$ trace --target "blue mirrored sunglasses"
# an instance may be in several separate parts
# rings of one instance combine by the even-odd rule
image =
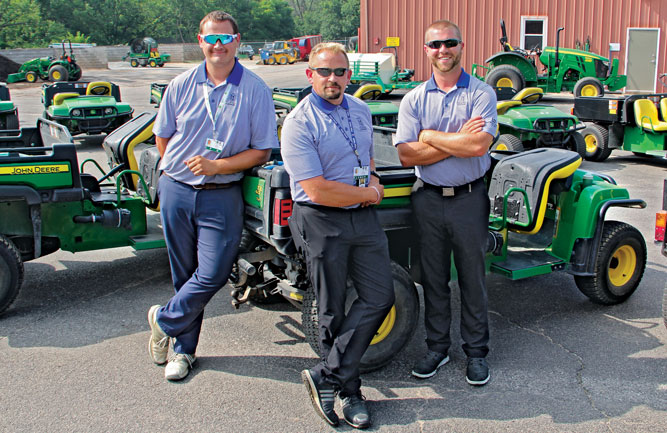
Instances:
[[[451,48],[456,47],[459,43],[463,42],[461,40],[457,39],[448,39],[444,40],[435,40],[427,42],[426,44],[429,48],[434,49],[441,49],[439,48],[443,45],[443,43],[446,48]]]
[[[224,45],[228,44],[235,40],[238,36],[238,34],[209,34],[207,35],[201,35],[202,39],[208,44],[215,45],[219,41]]]

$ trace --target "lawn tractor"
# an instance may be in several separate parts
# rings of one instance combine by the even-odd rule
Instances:
[[[42,88],[42,102],[45,108],[44,117],[48,119],[65,125],[73,135],[80,134],[94,134],[109,133],[132,118],[133,109],[126,103],[121,102],[120,89],[116,84],[98,81],[100,82],[87,82],[65,83],[44,84]]]
[[[504,21],[500,20],[502,35],[500,42],[503,50],[486,59],[487,66],[473,64],[472,74],[493,87],[512,87],[516,92],[526,87],[541,87],[545,92],[556,93],[563,91],[571,91],[577,96],[603,96],[605,85],[611,92],[626,87],[627,76],[618,74],[619,64],[618,59],[609,60],[603,56],[585,51],[560,47],[560,33],[564,30],[563,26],[556,31],[556,47],[546,47],[542,50],[538,47],[531,48],[529,51],[511,46],[508,42]]]
[[[27,61],[20,67],[18,72],[7,76],[7,82],[12,83],[21,81],[36,82],[38,78],[54,82],[65,81],[76,81],[80,79],[82,75],[82,70],[76,63],[70,40],[62,40],[62,53],[59,59],[52,57],[37,58]],[[65,45],[66,41],[69,45],[69,54],[67,54]]]
[[[518,92],[506,87],[496,88],[499,101],[497,105],[498,121],[498,134],[491,150],[508,150],[520,152],[526,149],[549,147],[568,149],[578,153],[583,158],[586,154],[586,144],[580,132],[584,127],[575,116],[565,113],[553,106],[538,104],[543,95],[542,89],[534,87],[530,88],[525,88]],[[512,95],[508,100],[508,95]]]
[[[0,130],[19,130],[19,122],[17,109],[11,99],[9,90],[5,84],[6,83],[0,83]]]
[[[609,97],[576,97],[573,109],[573,114],[586,123],[586,127],[582,132],[586,146],[586,159],[599,162],[608,158],[614,148],[630,151],[640,157],[655,156],[667,159],[667,93],[654,94],[629,95]]]
[[[148,66],[153,67],[163,67],[166,63],[170,61],[171,54],[160,54],[158,50],[158,43],[153,38],[147,37],[142,38],[135,38],[129,43],[130,51],[121,59],[124,61],[129,58],[130,66],[135,67],[141,66],[144,67]]]

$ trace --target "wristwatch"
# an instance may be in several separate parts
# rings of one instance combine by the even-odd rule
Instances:
[[[380,175],[375,171],[371,170],[373,171],[370,171],[370,175],[373,176],[378,177],[376,178],[380,179]]]

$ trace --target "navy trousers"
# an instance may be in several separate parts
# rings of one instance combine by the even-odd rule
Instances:
[[[297,246],[304,251],[309,275],[318,303],[321,362],[311,369],[337,388],[342,396],[357,394],[360,388],[359,363],[376,332],[394,303],[393,281],[386,237],[372,208],[342,209],[319,206],[315,207],[295,204],[290,224]],[[358,296],[346,314],[345,309],[348,276],[354,285]]]
[[[194,354],[197,346],[205,307],[210,300],[226,283],[237,255],[243,224],[243,202],[240,184],[224,189],[197,190],[190,186],[176,181],[163,174],[159,181],[159,195],[162,221],[168,252],[175,294],[166,305],[160,308],[157,314],[157,322],[164,332],[174,339],[174,352],[186,354]]]
[[[489,333],[487,292],[485,282],[485,256],[490,202],[483,182],[477,182],[470,192],[463,192],[451,197],[444,197],[437,191],[421,188],[412,194],[412,201],[420,237],[422,283],[424,292],[426,341],[429,349],[441,353],[448,353],[451,343],[450,331],[451,317],[450,289],[449,284],[452,252],[457,273],[461,296],[461,333],[464,351],[468,357],[485,357],[488,352]]]

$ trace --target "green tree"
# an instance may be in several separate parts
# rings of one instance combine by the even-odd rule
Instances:
[[[0,0],[0,9],[2,12],[0,15],[0,49],[45,47],[51,40],[61,38],[66,34],[64,26],[51,20],[46,20],[42,18],[37,2],[34,0]]]
[[[357,34],[357,30],[360,24],[360,18],[359,14],[360,2],[357,0],[321,0],[320,7],[320,31],[324,39],[329,40],[339,39],[345,37],[353,36]]]

